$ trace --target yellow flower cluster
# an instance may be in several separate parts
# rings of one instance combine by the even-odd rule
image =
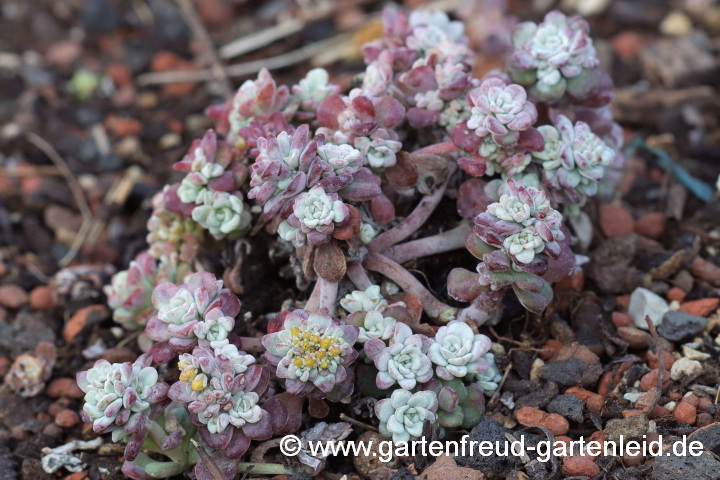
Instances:
[[[207,376],[204,374],[198,374],[198,369],[193,367],[189,362],[181,361],[177,364],[181,371],[179,378],[180,381],[186,382],[190,382],[192,390],[196,391],[200,391],[204,390],[208,382]]]
[[[343,351],[340,345],[343,339],[335,337],[325,337],[309,331],[303,331],[297,327],[293,327],[291,333],[294,359],[293,361],[296,368],[316,368],[327,369],[333,359],[337,362]]]

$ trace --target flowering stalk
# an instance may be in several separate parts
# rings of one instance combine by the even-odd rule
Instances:
[[[421,300],[425,313],[432,319],[444,323],[448,322],[455,319],[458,309],[450,306],[438,300],[408,271],[405,268],[381,254],[372,252],[368,255],[364,262],[364,266],[370,270],[380,273],[399,285],[403,290],[416,296]]]

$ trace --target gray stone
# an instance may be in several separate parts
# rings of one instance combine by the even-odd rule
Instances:
[[[543,408],[558,394],[559,389],[556,383],[552,382],[548,382],[540,389],[531,392],[517,399],[515,403],[516,408],[527,407]]]
[[[662,323],[658,326],[657,331],[659,335],[671,341],[678,342],[693,337],[702,333],[705,329],[708,323],[706,318],[678,311],[668,311],[664,316]]]
[[[539,374],[540,378],[566,386],[574,386],[579,385],[586,387],[594,385],[602,374],[602,367],[598,364],[589,365],[581,360],[574,358],[550,362],[540,369]]]
[[[705,449],[711,451],[716,454],[720,455],[720,422],[716,422],[701,428],[692,433],[689,437],[689,441],[700,441]]]
[[[648,418],[643,415],[637,415],[628,418],[618,419],[613,419],[608,421],[604,431],[606,440],[613,442],[619,443],[621,436],[626,444],[629,440],[641,440],[643,435],[647,433],[650,427]]]
[[[704,480],[720,480],[720,462],[707,453],[705,453],[700,456],[694,457],[689,455],[683,456],[662,456],[656,457],[651,477],[655,480],[676,480],[681,479]]]
[[[573,395],[560,395],[551,401],[547,406],[546,410],[550,413],[555,413],[575,422],[581,423],[584,419],[583,414],[583,402]]]
[[[663,317],[669,310],[668,304],[663,298],[649,290],[639,287],[634,290],[631,295],[628,310],[636,325],[639,328],[647,330],[648,328],[645,318],[649,316],[654,326],[656,327],[662,323]]]

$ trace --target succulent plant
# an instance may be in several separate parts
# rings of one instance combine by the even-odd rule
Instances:
[[[392,438],[393,442],[406,442],[419,438],[422,434],[425,421],[435,422],[437,418],[436,412],[438,407],[438,401],[436,393],[432,391],[421,391],[414,393],[401,389],[395,389],[390,397],[379,401],[375,406],[375,413],[380,421],[379,428],[381,434]]]
[[[269,414],[259,406],[260,395],[264,393],[268,382],[268,374],[262,366],[256,364],[254,358],[232,345],[221,350],[200,346],[194,348],[192,354],[181,354],[178,365],[181,371],[180,380],[171,386],[168,394],[174,401],[188,404],[188,410],[199,425],[206,429],[211,434],[222,434],[231,426],[242,430],[243,434],[252,439],[267,439],[273,434]]]
[[[589,23],[578,16],[568,18],[559,11],[550,11],[545,17],[543,22],[538,25],[532,22],[525,22],[517,25],[513,32],[512,39],[515,49],[509,59],[510,72],[514,80],[524,85],[531,86],[531,92],[542,101],[548,103],[555,103],[567,92],[573,97],[582,100],[597,94],[597,90],[606,86],[601,74],[596,69],[599,63],[592,40],[589,35]],[[600,103],[607,103],[603,97]]]
[[[157,261],[148,252],[142,252],[131,261],[128,269],[117,273],[112,277],[111,284],[104,287],[104,291],[107,296],[108,305],[113,311],[113,319],[128,329],[134,329],[144,326],[155,311],[151,299],[158,272]]]
[[[183,203],[203,203],[206,196],[211,192],[229,192],[237,189],[247,177],[247,168],[241,163],[233,162],[233,155],[232,148],[226,142],[218,141],[215,131],[209,129],[202,139],[196,139],[183,159],[173,165],[174,169],[187,174],[182,181],[177,191],[178,196]]]
[[[395,326],[392,338],[388,347],[381,339],[368,339],[364,345],[364,352],[374,363],[378,371],[376,382],[378,388],[385,389],[390,387],[397,383],[402,389],[411,390],[419,383],[427,382],[433,375],[432,363],[427,354],[431,342],[426,336],[419,334],[412,334],[410,327],[403,323],[398,322]]]
[[[292,87],[292,93],[295,99],[299,104],[299,108],[301,115],[299,119],[302,121],[310,120],[315,117],[315,112],[320,103],[330,95],[339,93],[340,86],[329,83],[329,74],[325,69],[319,68],[309,70],[305,77]]]
[[[494,352],[486,352],[483,357],[487,363],[488,367],[486,371],[478,373],[473,376],[475,380],[484,391],[485,395],[490,396],[496,391],[503,377],[503,373],[499,368],[496,362]]]
[[[166,187],[164,191],[157,194],[152,199],[153,209],[152,214],[147,224],[148,232],[146,240],[149,246],[148,253],[157,259],[168,258],[176,256],[179,263],[187,263],[193,261],[204,237],[204,230],[192,219],[166,209],[165,205]]]
[[[451,321],[448,325],[440,327],[436,333],[428,351],[428,357],[436,366],[436,375],[445,380],[452,380],[456,378],[463,378],[470,374],[482,373],[487,367],[486,363],[482,356],[490,349],[491,341],[487,336],[473,333],[472,329],[465,323],[460,321]]]
[[[442,427],[471,429],[481,420],[485,410],[485,400],[483,388],[479,383],[464,384],[462,380],[456,378],[452,380],[440,380],[434,379],[423,385],[423,389],[436,393],[438,402],[438,408],[436,412],[438,422]]]
[[[349,367],[355,360],[358,354],[353,348],[359,333],[358,326],[342,325],[325,313],[309,313],[303,310],[295,310],[285,314],[280,330],[262,337],[262,343],[266,350],[265,357],[274,368],[278,378],[284,380],[285,391],[293,395],[311,395],[315,397],[322,397],[328,395],[337,387],[344,391],[348,388],[344,383],[349,379]],[[350,384],[350,390],[345,397],[353,390]]]
[[[540,162],[543,168],[544,183],[553,194],[553,198],[558,202],[582,205],[589,196],[593,196],[597,193],[598,183],[603,177],[605,167],[612,165],[616,153],[583,122],[577,122],[574,126],[566,116],[558,115],[554,126],[543,126],[538,128],[545,140],[545,149],[541,152],[534,152],[533,156]]]
[[[478,137],[483,138],[490,135],[495,143],[503,147],[511,146],[517,143],[520,137],[520,133],[530,128],[537,121],[537,111],[534,105],[527,100],[527,94],[522,86],[515,84],[508,84],[502,79],[495,77],[485,78],[478,88],[471,90],[467,96],[472,106],[471,115],[467,122],[468,128],[473,129]]]
[[[467,39],[464,34],[464,24],[459,21],[451,21],[446,12],[430,10],[413,10],[410,14],[408,18],[411,29],[422,27],[432,27],[440,31],[450,40],[461,43],[466,43]]]
[[[193,348],[200,339],[218,348],[228,343],[227,335],[234,325],[234,318],[240,310],[240,300],[227,289],[223,289],[223,282],[208,272],[197,272],[188,277],[187,283],[176,285],[170,282],[163,282],[156,286],[152,295],[152,301],[158,313],[148,321],[145,331],[150,338],[159,342],[166,342],[176,351],[185,352]]]
[[[229,128],[228,141],[233,145],[238,139],[240,130],[248,125],[257,117],[267,117],[282,110],[288,102],[289,96],[289,88],[283,85],[279,87],[268,70],[264,68],[259,72],[257,79],[245,81],[234,96],[228,115]]]
[[[286,221],[280,224],[278,231],[281,237],[299,246],[306,244],[317,245],[328,242],[336,226],[349,218],[349,210],[336,193],[326,193],[322,187],[316,186],[295,198],[293,206],[293,212]]]
[[[203,198],[203,203],[195,207],[192,212],[192,218],[201,226],[207,230],[217,239],[221,239],[228,235],[239,234],[243,232],[249,227],[251,220],[251,215],[246,209],[240,192],[221,192],[209,191]]]
[[[387,302],[381,293],[379,285],[371,285],[365,290],[356,290],[348,294],[339,302],[343,309],[352,314],[359,311],[368,311],[382,309],[387,306]]]
[[[120,428],[127,434],[132,434],[142,429],[150,417],[150,410],[153,405],[165,400],[169,387],[166,383],[158,382],[158,372],[151,366],[152,356],[143,354],[133,363],[128,362],[112,364],[105,360],[98,360],[90,370],[79,372],[76,376],[77,384],[85,394],[85,401],[82,412],[83,420],[93,424],[93,432],[104,433]]]

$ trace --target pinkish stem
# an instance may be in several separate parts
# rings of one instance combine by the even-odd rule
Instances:
[[[394,227],[387,231],[379,235],[368,244],[368,249],[372,252],[382,252],[407,238],[423,226],[443,198],[445,192],[449,181],[456,169],[455,163],[451,162],[448,165],[448,172],[447,177],[443,183],[431,194],[424,197],[410,214],[402,221]]]
[[[410,260],[445,252],[453,250],[465,248],[465,238],[472,232],[472,228],[467,221],[463,221],[460,225],[448,231],[435,235],[392,246],[387,250],[382,253],[392,260],[400,264],[404,263]]]
[[[437,299],[408,271],[402,266],[383,255],[378,253],[369,253],[364,262],[365,267],[381,274],[388,278],[400,286],[403,290],[416,296],[421,300],[425,312],[432,319],[444,323],[448,322],[455,319],[458,309],[447,305]]]
[[[422,148],[411,153],[415,154],[420,153],[427,154],[444,155],[457,152],[459,151],[457,146],[451,141],[447,141],[449,142],[444,142],[430,145]]]
[[[261,338],[251,337],[240,337],[242,349],[244,351],[247,353],[255,353],[264,352],[265,349],[261,342]]]
[[[360,262],[350,263],[347,269],[347,275],[350,280],[358,290],[365,290],[373,285],[369,278],[365,269]]]
[[[322,309],[326,309],[331,316],[336,314],[336,303],[338,291],[338,283],[328,281],[320,277],[317,282],[321,284],[318,310]]]
[[[305,310],[309,312],[314,312],[318,310],[320,301],[321,292],[322,284],[320,280],[322,279],[318,278],[314,286],[310,296],[305,306]]]

